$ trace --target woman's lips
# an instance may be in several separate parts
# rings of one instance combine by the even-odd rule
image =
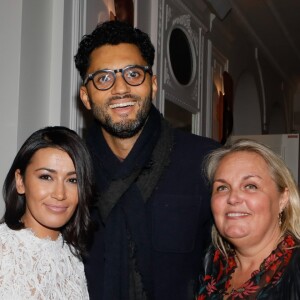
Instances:
[[[54,212],[61,213],[66,211],[67,210],[67,206],[51,205],[46,205],[46,207],[50,210]]]
[[[238,212],[230,212],[225,214],[227,215],[225,216],[230,217],[242,217],[250,215],[248,214],[250,213]]]

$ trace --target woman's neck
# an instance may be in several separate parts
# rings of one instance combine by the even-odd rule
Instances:
[[[234,290],[236,290],[240,287],[246,282],[250,279],[254,271],[259,270],[262,263],[271,253],[274,249],[275,250],[282,239],[281,233],[279,231],[268,240],[264,240],[261,244],[250,247],[235,247],[235,261],[237,266],[234,272],[231,277],[229,291],[228,289],[227,294],[229,294]],[[226,297],[223,298],[226,299]]]

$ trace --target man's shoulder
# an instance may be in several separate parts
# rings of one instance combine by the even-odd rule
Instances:
[[[220,147],[221,145],[216,141],[210,138],[194,134],[180,130],[176,129],[174,129],[174,143],[181,148],[188,148],[196,150],[194,151],[209,152]]]

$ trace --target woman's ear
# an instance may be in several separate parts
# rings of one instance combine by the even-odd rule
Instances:
[[[23,180],[23,177],[20,172],[20,169],[17,169],[15,172],[15,179],[16,185],[16,189],[19,195],[20,194],[24,194],[25,192],[25,188]]]
[[[284,210],[287,205],[288,205],[289,201],[290,194],[288,188],[285,188],[285,189],[281,195],[280,197],[279,206],[280,211],[278,212],[280,213]]]

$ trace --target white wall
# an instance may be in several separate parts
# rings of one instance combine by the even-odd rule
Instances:
[[[61,100],[62,39],[63,13],[63,1],[57,0],[48,1],[32,0],[23,1],[21,49],[20,76],[20,86],[18,132],[18,147],[34,131],[42,127],[49,125],[58,125],[60,122]]]
[[[21,33],[22,11],[22,1],[18,0],[0,0],[0,38],[1,42],[0,51],[0,88],[1,92],[0,109],[0,120],[1,124],[0,129],[0,138],[1,142],[0,149],[0,186],[2,191],[3,182],[16,152],[17,146],[18,114],[19,90],[20,68]],[[1,193],[0,200],[0,216],[2,217],[4,210],[4,204]]]
[[[2,98],[0,102],[0,118],[1,122],[0,131],[1,144],[0,149],[0,185],[2,189],[4,179],[19,147],[32,132],[47,125],[59,125],[61,112],[62,59],[63,23],[64,1],[60,0],[0,0],[0,38],[1,42],[0,51],[0,85]],[[1,193],[0,202],[0,217],[4,211],[4,205]]]

